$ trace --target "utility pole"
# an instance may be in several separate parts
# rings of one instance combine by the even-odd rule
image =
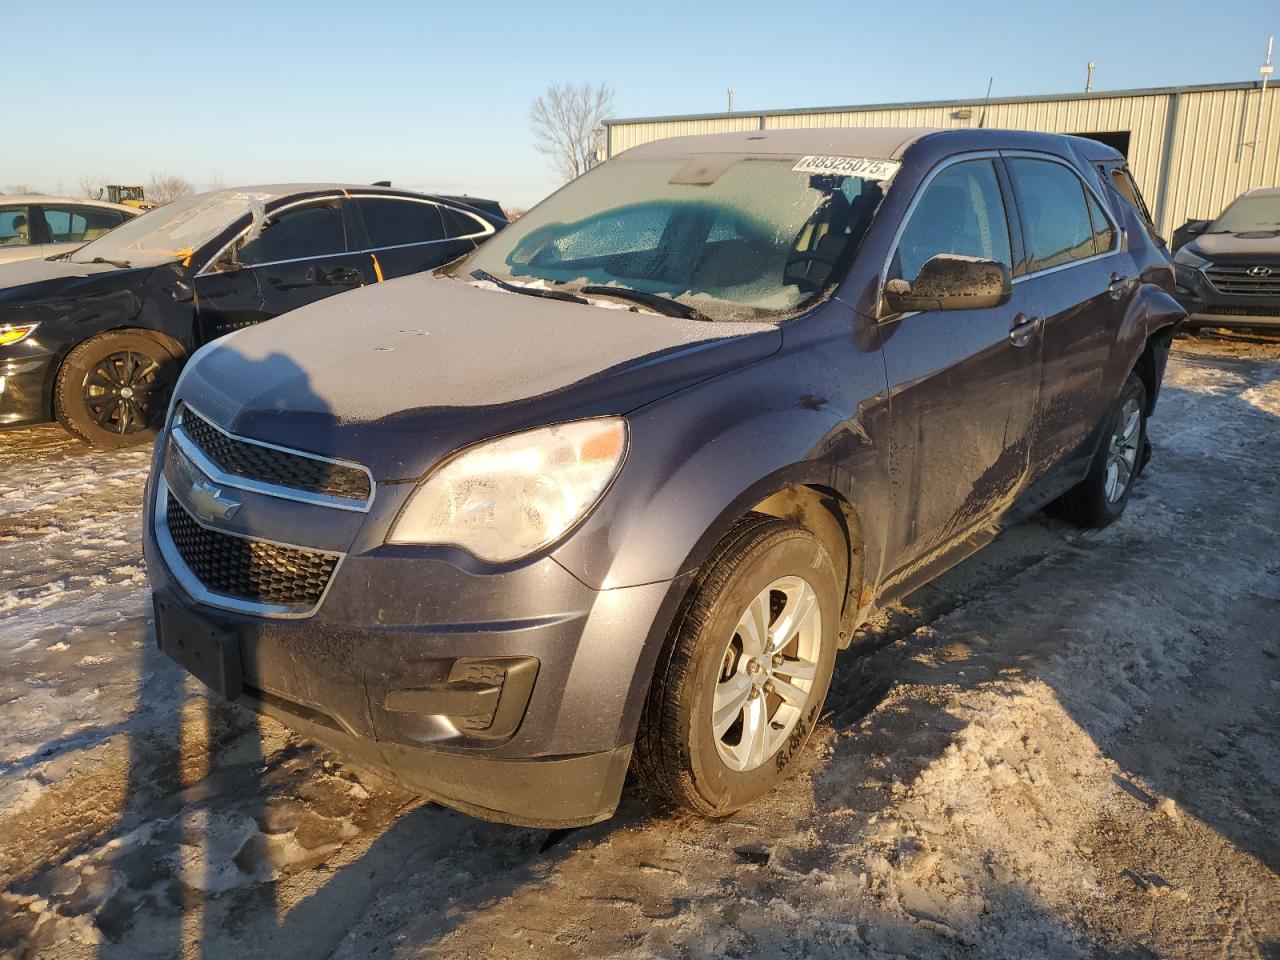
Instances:
[[[728,102],[728,108],[727,112],[733,112],[733,99],[734,91],[732,87],[727,88]]]
[[[1256,147],[1260,140],[1262,120],[1268,89],[1269,78],[1274,72],[1272,60],[1274,37],[1269,35],[1265,60],[1259,70],[1261,78],[1255,124],[1255,133],[1252,141],[1245,141],[1243,131],[1240,144],[1237,150],[1237,163],[1241,160],[1243,147],[1248,146],[1252,150],[1249,182],[1252,186],[1252,172],[1257,153]]]
[[[1092,91],[1092,83],[1094,71],[1096,67],[1096,62],[1091,60],[1087,64],[1087,75],[1085,91],[1087,93]]]

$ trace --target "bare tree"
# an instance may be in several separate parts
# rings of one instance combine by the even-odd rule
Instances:
[[[149,185],[145,188],[147,199],[158,204],[164,204],[174,200],[193,195],[196,191],[193,184],[181,176],[166,174],[152,174]]]
[[[207,190],[211,192],[219,192],[225,190],[227,186],[225,180],[220,172],[214,172],[210,177],[207,186]]]
[[[23,195],[37,195],[42,192],[26,184],[8,185],[1,193],[18,196]]]
[[[584,173],[595,161],[600,142],[603,120],[612,108],[613,92],[604,82],[594,84],[584,82],[577,85],[567,83],[550,85],[546,92],[535,100],[530,110],[530,120],[535,139],[535,148],[549,157],[556,170],[568,181]]]
[[[99,175],[89,175],[80,178],[78,185],[79,196],[86,199],[100,199],[105,193],[106,178]]]

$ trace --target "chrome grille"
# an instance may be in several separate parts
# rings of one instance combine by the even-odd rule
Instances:
[[[1269,275],[1263,276],[1254,275],[1249,272],[1259,270],[1259,265],[1229,265],[1213,264],[1205,268],[1205,275],[1216,289],[1225,294],[1253,296],[1280,296],[1280,264],[1266,266],[1262,268],[1270,271]]]
[[[226,473],[267,484],[324,496],[359,502],[362,506],[369,501],[372,491],[368,474],[360,468],[233,437],[216,427],[185,404],[181,404],[175,419],[185,436],[218,467]]]
[[[223,533],[204,527],[171,496],[165,496],[160,508],[164,510],[167,532],[181,559],[191,572],[210,592],[249,603],[297,607],[314,607],[321,599],[339,560],[334,554],[311,551]]]

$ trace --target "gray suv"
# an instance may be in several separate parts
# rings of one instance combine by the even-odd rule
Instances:
[[[1087,139],[989,130],[778,130],[675,139],[638,147],[576,179],[466,258],[444,269],[343,294],[206,346],[185,367],[158,443],[146,499],[145,544],[160,648],[225,697],[264,712],[454,808],[508,823],[563,827],[601,821],[615,810],[629,768],[660,795],[710,816],[725,815],[769,791],[789,769],[816,725],[838,653],[875,608],[909,592],[989,542],[1003,526],[1047,505],[1079,524],[1102,526],[1117,519],[1147,458],[1146,422],[1155,407],[1171,337],[1181,319],[1170,261],[1132,205],[1100,173],[1120,155]]]

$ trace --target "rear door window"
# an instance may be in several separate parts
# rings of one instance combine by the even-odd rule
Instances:
[[[1091,192],[1086,191],[1086,195],[1093,231],[1095,253],[1100,254],[1110,252],[1116,248],[1117,234],[1115,228],[1105,214],[1100,204]]]
[[[0,247],[28,246],[31,242],[28,207],[22,206],[12,206],[10,207],[0,207]]]
[[[441,209],[434,203],[383,197],[358,197],[353,200],[363,219],[371,247],[376,249],[443,240],[449,236]]]
[[[1008,161],[1021,216],[1030,272],[1052,268],[1094,256],[1098,252],[1084,185],[1080,177],[1065,165],[1053,161],[1014,157]]]
[[[334,197],[314,203],[293,207],[269,218],[258,237],[242,244],[233,257],[240,265],[259,265],[283,261],[305,259],[342,253],[346,250],[345,228],[340,201]]]
[[[1003,198],[993,163],[990,159],[975,159],[954,164],[945,168],[934,177],[917,203],[903,231],[891,264],[888,278],[914,282],[924,264],[937,254],[954,254],[993,260],[1011,268],[1012,260],[1008,221]]]
[[[44,219],[49,231],[50,243],[81,243],[90,241],[98,238],[123,222],[124,215],[116,211],[82,207],[70,207],[60,208],[47,206],[43,208]]]

